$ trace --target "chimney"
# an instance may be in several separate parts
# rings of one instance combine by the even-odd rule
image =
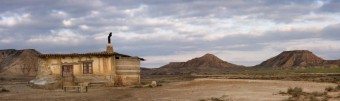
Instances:
[[[111,40],[112,32],[110,32],[108,38],[108,43],[106,47],[106,49],[107,47],[106,52],[111,53],[113,53],[114,52],[113,47],[111,43]]]

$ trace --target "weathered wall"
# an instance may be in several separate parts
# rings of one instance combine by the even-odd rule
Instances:
[[[117,85],[124,85],[122,86],[139,84],[140,82],[140,61],[138,58],[132,57],[119,57],[114,56],[110,57],[98,56],[94,56],[90,57],[56,57],[42,58],[39,60],[44,61],[44,64],[40,63],[39,64],[44,66],[39,68],[43,69],[41,68],[49,69],[52,75],[59,77],[63,76],[62,75],[62,65],[73,65],[73,68],[74,82],[83,82],[102,83],[106,83],[111,86],[116,82]],[[93,72],[93,74],[83,74],[83,63],[85,62],[92,62]]]
[[[53,75],[60,76],[61,76],[62,66],[63,65],[73,65],[73,74],[75,78],[75,82],[103,82],[114,81],[112,80],[113,76],[112,67],[113,66],[111,61],[112,57],[98,57],[95,56],[91,57],[70,57],[58,58],[60,57],[52,58],[54,57],[48,58],[41,58],[46,61],[46,66],[51,70]],[[92,62],[93,72],[93,74],[83,74],[83,62]]]
[[[83,72],[83,62],[92,62],[93,68],[93,74],[100,74],[104,75],[107,74],[111,74],[112,64],[110,61],[111,57],[72,57],[67,57],[63,58],[51,58],[43,59],[47,61],[47,65],[51,67],[51,69],[53,72],[53,74],[60,75],[61,71],[61,66],[64,65],[73,65],[74,71],[74,75],[84,75]]]
[[[114,73],[112,70],[113,66],[111,61],[112,57],[97,57],[85,58],[83,57],[78,60],[79,62],[79,67],[78,69],[74,68],[75,82],[84,82],[101,83],[114,83],[113,77]],[[92,61],[93,69],[93,74],[83,74],[83,62],[89,62],[87,61]]]
[[[116,63],[116,70],[118,81],[116,81],[122,84],[120,85],[132,85],[139,84],[140,82],[140,60],[138,58],[124,57],[120,57],[115,59]]]

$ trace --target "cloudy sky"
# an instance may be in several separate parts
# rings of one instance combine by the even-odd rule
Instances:
[[[201,56],[207,53],[212,53],[224,60],[237,64],[249,66],[257,64],[286,50],[309,50],[321,57],[325,59],[340,59],[340,0],[223,0],[109,0],[105,1],[95,0],[0,0],[0,49],[21,49],[32,48],[44,53],[79,53],[101,51],[105,50],[108,32],[114,33],[112,38],[115,51],[122,53],[145,58],[147,61],[142,62],[142,66],[152,68],[159,67],[171,61],[185,61],[192,58]]]

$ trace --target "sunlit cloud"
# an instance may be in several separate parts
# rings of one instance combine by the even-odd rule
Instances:
[[[61,29],[59,30],[51,30],[50,33],[52,34],[47,33],[45,34],[41,34],[38,36],[31,37],[28,41],[28,42],[33,43],[50,44],[55,44],[72,45],[77,45],[81,43],[81,42],[85,40],[85,36],[84,36],[77,32],[69,29]]]
[[[17,25],[21,23],[28,22],[30,19],[30,14],[28,13],[21,14],[10,12],[6,12],[4,13],[0,13],[0,26],[7,26],[11,27]]]

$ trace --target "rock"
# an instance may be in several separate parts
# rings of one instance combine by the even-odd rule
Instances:
[[[50,76],[46,76],[42,78],[37,78],[33,80],[32,79],[29,83],[32,88],[47,89],[55,89],[60,88],[62,84],[61,79],[56,77]]]
[[[150,85],[150,87],[152,87],[153,88],[157,86],[157,82],[156,81],[152,81]]]
[[[51,67],[46,65],[46,61],[38,61],[40,62],[39,65],[39,69],[38,74],[34,80],[32,80],[29,82],[31,87],[33,88],[46,89],[54,89],[61,88],[62,82],[61,77],[60,77],[56,75],[52,75]]]
[[[61,87],[62,83],[61,77],[59,77],[52,75],[52,70],[51,72],[50,67],[40,66],[41,67],[38,74],[34,80],[32,80],[29,82],[31,87],[35,88],[44,89],[56,89]],[[44,63],[40,64],[43,65],[44,65]],[[44,61],[39,61],[42,62]]]

